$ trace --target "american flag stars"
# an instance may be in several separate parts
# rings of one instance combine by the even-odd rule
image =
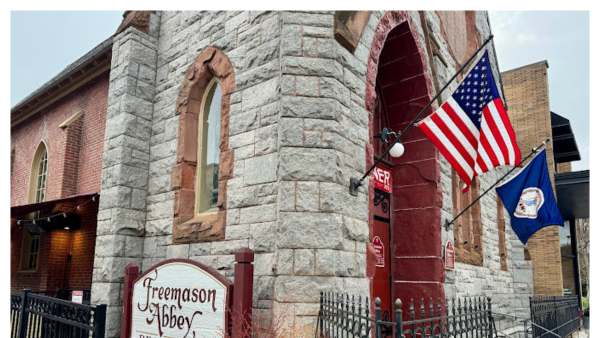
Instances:
[[[470,116],[473,122],[478,128],[481,121],[482,109],[493,99],[492,95],[488,95],[491,89],[491,84],[487,81],[488,73],[486,58],[484,56],[472,69],[465,78],[465,80],[459,85],[459,89],[455,92],[454,97],[458,104],[462,106],[467,111],[471,111]],[[471,95],[461,95],[468,92]],[[469,109],[471,108],[476,108],[476,110]]]

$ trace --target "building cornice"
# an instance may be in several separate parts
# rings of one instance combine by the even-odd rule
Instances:
[[[112,38],[109,38],[91,51],[70,65],[64,70],[37,90],[16,105],[11,110],[11,129],[50,105],[82,86],[103,73],[110,70],[112,54]]]
[[[513,72],[527,68],[536,66],[541,65],[545,65],[546,70],[548,67],[549,69],[549,65],[547,61],[548,60],[542,60],[544,61],[541,61],[526,65],[522,66],[516,68],[501,72],[501,74],[505,74]]]

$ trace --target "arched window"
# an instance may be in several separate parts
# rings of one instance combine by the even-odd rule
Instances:
[[[48,166],[48,156],[47,149],[43,141],[41,142],[37,149],[33,159],[30,177],[29,194],[28,203],[36,203],[44,201],[46,197],[47,178]]]
[[[235,90],[234,69],[226,55],[217,48],[207,47],[196,59],[186,74],[177,99],[175,114],[179,116],[179,128],[177,150],[177,163],[173,166],[171,188],[174,192],[173,243],[178,244],[220,240],[225,239],[227,183],[233,177],[234,149],[229,149],[229,124],[230,96]]]
[[[199,119],[198,142],[198,162],[196,178],[196,197],[195,214],[217,211],[219,171],[220,139],[221,102],[222,92],[221,86],[217,78],[213,78],[207,87],[202,102]]]

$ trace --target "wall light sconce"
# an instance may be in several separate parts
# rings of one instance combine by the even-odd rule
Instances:
[[[396,136],[396,139],[386,151],[382,154],[380,158],[376,160],[374,164],[367,170],[363,176],[359,179],[352,177],[350,178],[349,191],[350,195],[354,196],[358,196],[358,188],[362,186],[362,182],[379,163],[385,156],[388,152],[392,157],[399,157],[403,155],[404,151],[404,147],[400,141],[401,134],[399,137],[393,130],[384,127],[381,133],[374,137],[382,139],[381,140],[386,143],[389,143],[389,138],[392,134]]]
[[[403,145],[399,140],[392,144],[390,151],[389,149],[390,156],[394,157],[399,157],[403,155],[405,149]],[[383,127],[382,133],[374,137],[381,139],[384,143],[389,143],[390,139],[390,135],[395,135],[393,136],[397,137],[397,133],[392,130],[387,128],[387,127]]]

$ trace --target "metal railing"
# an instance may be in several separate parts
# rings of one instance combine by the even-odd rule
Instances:
[[[487,303],[482,297],[451,301],[438,299],[436,304],[431,297],[427,307],[425,301],[421,299],[420,308],[415,308],[412,298],[410,308],[410,321],[402,321],[402,301],[396,298],[394,315],[395,319],[382,318],[381,300],[376,297],[374,313],[370,311],[369,297],[355,299],[347,295],[321,292],[320,306],[315,337],[328,338],[372,337],[376,338],[393,337],[397,338],[454,337],[474,337],[489,338],[494,337],[495,332],[491,310],[491,298],[487,298]]]
[[[537,296],[530,297],[531,327],[529,330],[534,338],[555,338],[557,337],[564,338],[571,335],[580,328],[579,309],[579,304],[577,296]]]
[[[54,298],[71,301],[72,297],[73,290],[69,288],[62,288],[54,291],[50,290],[40,291],[31,291],[32,294],[36,294]],[[91,296],[91,290],[87,289],[88,290],[79,290],[83,292],[82,304],[90,304]]]
[[[11,338],[36,338],[40,337],[65,338],[85,337],[104,338],[106,315],[106,305],[93,306],[74,303],[33,293],[28,289],[21,292],[11,292]]]

